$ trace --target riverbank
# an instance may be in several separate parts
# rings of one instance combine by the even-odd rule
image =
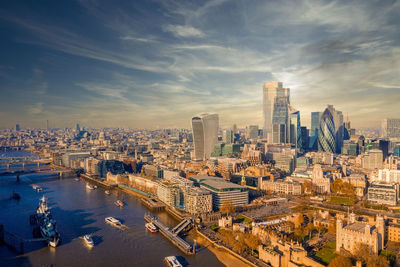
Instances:
[[[244,267],[253,266],[248,264],[247,264],[241,260],[222,249],[218,248],[214,245],[207,239],[205,238],[195,230],[190,232],[190,236],[200,245],[214,254],[220,262],[226,266]]]

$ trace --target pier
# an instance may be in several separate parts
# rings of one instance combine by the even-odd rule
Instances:
[[[195,254],[195,243],[193,246],[191,245],[180,237],[177,235],[185,229],[192,225],[192,219],[190,218],[184,220],[171,230],[157,219],[158,218],[145,214],[144,218],[146,222],[151,222],[158,228],[160,233],[163,235],[171,242],[187,255],[191,255]]]
[[[116,187],[117,187],[117,185],[113,185],[108,183],[92,177],[88,175],[84,174],[81,174],[80,177],[85,180],[93,183],[106,189],[112,189]]]
[[[164,204],[160,201],[155,198],[141,198],[141,203],[144,205],[152,211],[161,211],[165,210],[165,204]]]
[[[39,242],[48,241],[44,238],[39,238],[25,239],[16,235],[5,230],[3,225],[0,224],[0,245],[4,244],[15,251],[20,254],[24,254],[25,246],[26,243]]]

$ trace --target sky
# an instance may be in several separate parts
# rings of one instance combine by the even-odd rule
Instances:
[[[249,0],[171,1],[167,0],[151,1],[86,0],[78,1],[24,1],[0,1],[0,128],[9,128],[18,123],[23,127],[45,127],[48,119],[51,127],[72,127],[77,123],[86,127],[154,128],[189,127],[192,115],[204,112],[218,112],[221,127],[229,127],[235,123],[242,127],[252,124],[262,125],[262,86],[265,81],[280,81],[291,90],[291,105],[300,110],[302,124],[309,126],[311,111],[323,111],[329,103],[348,117],[354,128],[378,127],[381,119],[387,117],[400,117],[400,1],[323,1],[319,0],[265,1]]]

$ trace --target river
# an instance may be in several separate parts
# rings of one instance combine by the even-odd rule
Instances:
[[[53,216],[57,221],[58,229],[62,237],[62,243],[56,249],[48,247],[42,242],[31,243],[27,248],[24,255],[18,255],[4,246],[0,246],[0,266],[142,266],[162,266],[164,257],[172,255],[178,256],[190,266],[223,266],[211,252],[204,248],[200,248],[197,254],[192,256],[186,256],[159,233],[153,234],[145,230],[143,216],[148,211],[140,202],[139,198],[117,190],[112,191],[112,195],[105,195],[104,190],[100,188],[93,190],[87,189],[83,181],[70,178],[60,179],[47,174],[29,174],[21,177],[21,181],[17,183],[15,177],[0,177],[0,223],[4,224],[5,229],[24,238],[32,238],[32,227],[29,223],[29,215],[35,212],[40,197],[44,195],[48,198]],[[118,218],[128,227],[124,231],[106,224],[104,220],[108,215]],[[179,222],[165,212],[156,214],[166,225],[174,226]],[[86,248],[81,237],[86,234],[92,234],[96,246],[91,249]],[[10,195],[14,191],[21,195],[21,200],[9,200]],[[127,205],[121,209],[113,204],[118,199],[123,200]],[[37,184],[43,188],[43,192],[39,193],[32,189],[32,184]]]

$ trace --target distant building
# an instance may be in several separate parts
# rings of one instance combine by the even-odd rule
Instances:
[[[322,112],[311,112],[311,131],[310,136],[317,136],[320,124],[320,118],[322,114]]]
[[[287,180],[288,181],[279,180],[275,181],[269,180],[265,180],[267,181],[262,181],[262,184],[261,189],[270,192],[278,194],[289,195],[301,195],[301,185],[300,183]]]
[[[400,119],[392,118],[387,118],[382,120],[382,137],[387,138],[400,138]]]
[[[192,118],[192,125],[194,144],[194,160],[205,160],[209,159],[214,147],[217,142],[218,138],[218,130],[219,120],[217,114],[202,114]]]
[[[320,125],[318,133],[318,150],[321,151],[335,153],[341,153],[343,142],[344,131],[343,116],[342,112],[335,110],[332,105],[328,105],[328,106],[323,113],[320,118]]]
[[[258,130],[258,125],[251,125],[246,127],[246,138],[249,139],[254,139],[254,140],[258,138],[258,134],[259,128]]]
[[[19,124],[16,124],[15,129],[16,131],[20,131],[21,129]]]
[[[265,82],[263,86],[263,116],[264,120],[263,131],[264,137],[266,137],[269,143],[273,143],[273,134],[277,140],[277,138],[282,139],[281,136],[287,136],[288,128],[289,124],[288,117],[288,109],[290,93],[290,88],[283,88],[282,82]]]
[[[381,169],[383,166],[383,153],[381,150],[375,149],[371,149],[373,150],[370,150],[363,155],[362,156],[362,167],[366,169]]]

